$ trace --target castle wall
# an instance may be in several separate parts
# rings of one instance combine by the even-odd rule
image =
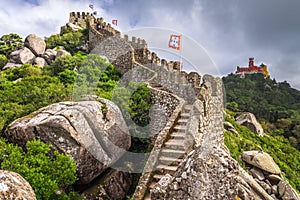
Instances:
[[[135,62],[145,65],[149,64],[159,66],[169,71],[168,77],[163,77],[164,79],[169,78],[175,78],[175,81],[181,84],[189,83],[195,88],[199,87],[201,80],[201,76],[195,72],[189,74],[185,73],[182,73],[182,66],[180,62],[176,61],[172,61],[168,62],[164,59],[160,59],[155,52],[151,53],[145,40],[140,38],[134,37],[130,40],[126,34],[121,38],[121,33],[117,30],[113,28],[110,24],[105,22],[103,18],[96,18],[90,13],[71,12],[69,22],[76,24],[89,29],[89,50],[93,53],[99,54],[107,57],[112,64],[123,73],[129,71],[133,66]],[[181,75],[177,73],[175,72],[181,72]],[[174,81],[172,79],[172,84]]]
[[[135,194],[136,199],[143,199],[143,195],[147,188],[151,176],[151,172],[148,173],[147,170],[151,171],[156,162],[158,154],[175,126],[181,111],[185,103],[193,105],[191,115],[189,118],[188,129],[195,142],[197,147],[205,147],[208,154],[212,147],[223,143],[222,130],[223,132],[223,107],[222,84],[220,79],[209,76],[203,76],[203,82],[200,86],[201,76],[195,72],[187,73],[183,71],[181,63],[177,61],[171,61],[169,62],[164,59],[160,59],[156,53],[149,50],[146,41],[142,39],[133,37],[130,40],[126,34],[121,38],[121,33],[113,28],[101,18],[97,18],[88,14],[70,13],[70,23],[84,23],[88,18],[89,40],[89,48],[91,52],[99,55],[106,56],[113,65],[124,73],[120,83],[132,80],[138,82],[147,82],[151,92],[153,106],[152,113],[154,123],[150,127],[152,133],[158,133],[157,138],[145,168],[145,172],[141,178]],[[163,126],[155,126],[155,124],[160,124]]]
[[[199,88],[199,94],[202,98],[198,99],[194,102],[189,122],[187,125],[191,135],[192,135],[195,142],[196,150],[201,153],[201,158],[207,162],[207,157],[213,156],[212,152],[219,148],[224,144],[223,131],[223,103],[222,82],[220,78],[216,78],[206,75],[203,77],[204,83]],[[147,189],[151,180],[152,168],[154,170],[158,155],[168,137],[169,134],[176,123],[183,105],[182,101],[173,112],[167,124],[157,137],[154,147],[145,166],[144,172],[140,179],[137,187],[133,196],[134,199],[140,200],[144,199]],[[192,171],[186,170],[186,167],[191,168],[191,159],[188,158],[194,154],[189,154],[179,166],[180,173],[175,173],[168,186],[171,189],[167,191],[163,190],[159,193],[151,193],[155,199],[172,199],[177,197],[181,199],[188,199],[188,190],[187,185],[192,186],[193,192],[193,197],[196,197],[201,194],[194,194],[198,191],[199,187],[195,186],[195,183],[188,182],[189,179],[186,180],[186,184],[181,184],[179,180],[183,180],[181,175],[183,172],[188,173],[187,177],[193,177]],[[222,169],[227,170],[227,166],[219,165],[213,171],[209,167],[203,168],[205,173],[212,178],[215,174],[222,175]],[[205,180],[201,178],[201,172],[199,176],[197,176],[199,180],[198,184],[204,184],[206,190],[210,192],[205,194],[211,195],[210,194],[212,189],[216,188],[214,184],[205,185]],[[174,184],[179,185],[180,190],[173,188]],[[229,178],[228,181],[230,183],[235,180]],[[186,193],[177,193],[183,189]],[[226,190],[220,189],[223,195]],[[218,179],[213,181],[219,182],[220,178],[218,176]],[[216,169],[221,169],[217,173]],[[231,183],[228,187],[233,187]],[[173,197],[167,196],[171,194]],[[236,194],[232,194],[233,197]]]
[[[71,12],[69,18],[69,22],[80,26],[83,28],[87,28],[87,24],[88,18],[89,20],[92,15],[89,13],[81,12],[83,13],[77,12]]]

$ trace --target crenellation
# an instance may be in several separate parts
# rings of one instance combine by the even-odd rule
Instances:
[[[185,84],[188,82],[187,79],[188,75],[187,72],[183,71],[179,72],[181,73],[182,83]]]
[[[75,12],[70,12],[70,19],[73,17],[75,17]]]
[[[196,72],[190,72],[187,76],[187,78],[188,82],[192,84],[194,88],[195,87],[199,87],[200,86],[201,76]]]
[[[129,38],[127,34],[123,34],[125,35],[123,36],[125,41],[128,42],[129,40]]]
[[[134,36],[132,36],[132,43],[136,43],[136,37]]]
[[[166,70],[167,68],[167,64],[168,64],[166,60],[164,59],[162,59],[161,62],[161,67],[165,68]]]
[[[181,63],[179,61],[175,61],[173,67],[173,69],[177,71],[181,71]]]
[[[171,72],[181,72],[175,77],[180,77],[180,82],[184,83],[189,82],[194,87],[199,87],[201,76],[194,72],[188,74],[182,71],[182,64],[178,61],[168,61],[164,59],[160,59],[156,53],[149,50],[146,40],[133,36],[129,41],[129,36],[125,34],[121,37],[121,33],[112,27],[110,23],[105,22],[104,17],[96,18],[91,14],[83,12],[70,12],[70,22],[76,24],[85,24],[87,19],[89,19],[89,46],[90,50],[94,49],[104,41],[112,37],[110,40],[115,40],[114,44],[119,43],[117,46],[121,48],[129,45],[132,49],[128,54],[128,59],[125,59],[125,55],[120,59],[127,62],[123,63],[120,61],[117,62],[119,66],[123,66],[130,65],[131,67],[133,61],[143,64],[152,63],[158,66],[161,66],[162,68]],[[127,66],[125,69],[129,69]],[[112,53],[107,52],[108,54]],[[132,61],[128,60],[132,59]]]
[[[147,46],[147,44],[146,40],[142,39],[142,44],[143,46]]]
[[[168,64],[168,69],[169,71],[173,71],[174,65],[174,61],[169,61]]]

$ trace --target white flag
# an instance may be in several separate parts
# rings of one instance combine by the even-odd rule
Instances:
[[[171,48],[178,50],[180,50],[180,46],[181,36],[179,35],[173,35],[173,33],[170,37],[169,44],[168,46]]]

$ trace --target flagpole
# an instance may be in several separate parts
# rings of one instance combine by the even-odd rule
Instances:
[[[181,71],[183,67],[182,58],[182,50],[183,44],[182,46],[183,42],[183,37],[184,36],[180,35],[181,40],[180,49],[180,59]]]

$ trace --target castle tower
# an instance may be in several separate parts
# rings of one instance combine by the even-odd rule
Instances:
[[[249,59],[249,65],[248,66],[250,70],[253,68],[254,64],[254,59],[255,58],[251,57]]]

